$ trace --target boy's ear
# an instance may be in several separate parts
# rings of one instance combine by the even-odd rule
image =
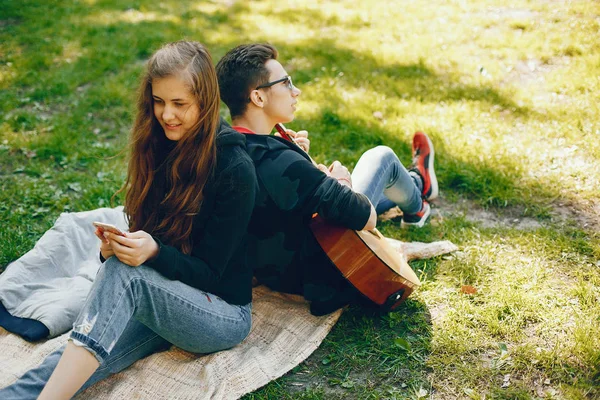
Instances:
[[[250,94],[250,99],[252,103],[253,103],[258,107],[263,108],[264,106],[264,100],[262,94],[258,91],[260,90],[253,90]]]

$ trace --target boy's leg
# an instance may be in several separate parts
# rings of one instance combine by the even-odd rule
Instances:
[[[421,179],[417,174],[411,173],[404,167],[392,149],[386,146],[378,146],[367,151],[361,156],[352,173],[352,184],[355,191],[365,194],[371,201],[379,214],[396,205],[406,214],[413,214],[419,212],[422,207]]]
[[[413,161],[410,169],[406,170],[391,148],[384,146],[379,146],[364,153],[359,160],[352,174],[353,189],[364,194],[369,198],[379,214],[396,205],[403,211],[403,225],[411,225],[422,227],[430,214],[430,207],[427,200],[436,198],[438,194],[438,184],[434,169],[434,148],[428,136],[421,132],[416,132],[413,138]]]

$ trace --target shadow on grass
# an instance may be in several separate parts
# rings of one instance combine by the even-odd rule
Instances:
[[[229,30],[236,31],[234,14],[246,12],[248,7],[241,3],[229,8],[230,15],[219,12],[208,14],[191,8],[186,11],[173,6],[181,15],[168,14],[158,3],[136,4],[140,11],[133,7],[116,4],[93,8],[82,4],[78,5],[61,2],[38,4],[34,1],[24,5],[14,2],[14,9],[8,8],[6,19],[20,21],[4,27],[4,32],[10,39],[5,43],[6,48],[29,54],[24,63],[19,64],[11,84],[26,91],[33,100],[55,102],[59,96],[67,96],[79,87],[88,83],[95,83],[108,73],[117,73],[128,65],[146,59],[159,47],[166,42],[185,38],[202,41],[212,50],[214,43],[206,39],[206,34],[217,31],[226,23]],[[123,19],[105,23],[88,21],[103,15],[125,15]],[[156,20],[157,15],[177,18],[180,22]],[[227,47],[235,42],[235,36],[231,36],[232,42],[221,45]],[[63,24],[60,28],[51,29],[53,25]],[[141,16],[136,17],[132,12],[139,12]],[[47,36],[50,30],[52,37]]]
[[[326,74],[337,74],[337,71],[331,72],[321,70],[321,65],[337,66],[338,70],[344,71],[344,81],[357,82],[358,87],[365,88],[385,97],[390,98],[400,98],[410,100],[417,100],[423,103],[447,103],[458,102],[463,100],[481,103],[481,108],[487,111],[494,105],[513,111],[513,116],[530,116],[534,112],[525,107],[520,107],[510,99],[504,96],[494,89],[460,84],[455,81],[459,78],[449,75],[441,75],[434,72],[423,63],[402,65],[403,64],[381,65],[371,57],[363,53],[358,53],[345,49],[335,49],[332,41],[320,41],[314,46],[301,46],[292,49],[315,61],[315,68],[299,71],[299,82],[310,78],[327,76]],[[365,67],[348,73],[342,66],[346,63],[358,63]]]
[[[165,13],[164,9],[153,3],[136,4],[131,8],[116,4],[105,3],[101,13],[97,9],[59,3],[52,5],[54,14],[65,18],[74,29],[64,29],[50,41],[36,39],[35,31],[23,36],[21,30],[28,30],[31,18],[44,17],[44,9],[31,2],[32,9],[20,9],[6,14],[21,21],[11,27],[18,38],[16,42],[30,52],[40,52],[40,57],[31,57],[31,63],[22,66],[14,84],[23,88],[33,100],[52,103],[59,113],[68,112],[67,107],[57,107],[62,101],[72,98],[73,93],[89,84],[94,88],[109,84],[111,76],[127,71],[132,74],[131,64],[138,65],[164,42],[183,37],[192,37],[206,43],[215,56],[215,60],[228,49],[239,42],[237,35],[231,35],[217,39],[209,37],[210,32],[220,31],[237,32],[241,38],[247,36],[247,28],[242,21],[249,8],[245,3],[236,3],[226,10],[217,10],[211,14],[189,7],[178,10],[181,22],[144,20],[137,22],[118,21],[105,24],[85,23],[87,17],[107,13],[126,13],[135,8],[144,9],[144,13]],[[407,65],[382,65],[370,55],[342,48],[331,40],[320,40],[290,44],[273,40],[279,47],[284,60],[289,55],[300,54],[311,62],[309,66],[293,72],[299,83],[334,74],[329,68],[324,71],[320,67],[342,66],[348,63],[360,63],[362,67],[346,74],[345,82],[357,82],[351,86],[365,88],[389,97],[400,97],[435,103],[468,100],[515,110],[512,116],[529,115],[532,111],[520,107],[493,89],[458,84],[449,76],[435,74],[423,63]],[[448,187],[476,198],[483,203],[499,206],[506,205],[512,192],[514,200],[523,197],[514,191],[513,177],[508,177],[485,165],[467,165],[444,157],[443,148],[438,147],[440,179]],[[331,149],[344,149],[344,154],[361,151],[378,144],[384,144],[409,155],[409,147],[388,133],[386,129],[366,121],[341,119],[333,110],[325,109],[320,117],[308,121],[309,127],[322,127],[322,131],[337,133],[327,137],[328,151],[315,145],[315,149],[330,157],[334,156]],[[46,154],[58,157],[69,153],[83,132],[72,128],[85,127],[88,122],[73,112],[68,126],[42,136],[56,136],[55,140],[48,140],[49,147],[59,147],[60,151],[40,151],[40,156]],[[108,109],[115,106],[126,108],[138,83],[138,78],[124,80],[125,90],[109,96],[97,94],[93,100],[82,102],[84,106]],[[317,11],[307,10],[293,15],[291,22],[320,26],[332,22]],[[45,122],[36,118],[33,110],[10,121],[13,130],[32,129]],[[74,40],[81,49],[95,49],[84,53],[69,63],[55,63],[54,58],[62,57],[63,47]],[[272,17],[287,21],[290,13],[274,11]],[[331,104],[343,103],[343,99],[333,92]],[[353,166],[354,160],[341,154],[342,161]],[[494,188],[503,188],[503,193],[494,193]],[[40,28],[37,39],[46,31]],[[88,138],[93,138],[91,132],[87,132]]]
[[[244,397],[245,399],[284,398],[322,398],[326,399],[345,398],[365,398],[377,395],[385,398],[392,393],[408,396],[422,387],[429,389],[427,359],[431,351],[431,316],[425,304],[410,298],[394,312],[385,315],[365,307],[353,306],[346,310],[318,349],[298,367],[277,381]]]

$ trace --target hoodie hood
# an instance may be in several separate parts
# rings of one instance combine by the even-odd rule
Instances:
[[[220,116],[220,122],[218,127],[218,131],[216,139],[216,144],[218,147],[229,146],[240,146],[245,147],[246,143],[246,136],[232,129],[230,125]]]
[[[290,150],[296,152],[309,161],[310,161],[310,157],[294,143],[279,137],[267,135],[249,134],[246,137],[246,150],[255,164],[260,162],[265,158],[272,158],[274,154]]]

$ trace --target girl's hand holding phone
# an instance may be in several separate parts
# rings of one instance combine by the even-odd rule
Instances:
[[[105,260],[114,255],[116,255],[115,254],[108,240],[101,242],[100,251],[102,255],[102,256]]]
[[[100,222],[94,221],[92,224],[96,227],[95,234],[102,242],[100,249],[102,256],[106,259],[115,254],[111,247],[110,242],[106,239],[105,234],[107,232],[112,232],[119,235],[124,236],[124,233],[117,227],[111,224]]]
[[[104,259],[107,259],[115,254],[111,247],[110,242],[106,239],[104,235],[104,231],[100,228],[97,227],[94,233],[101,241],[100,251]]]
[[[133,267],[137,267],[158,254],[159,249],[158,245],[151,235],[144,231],[136,231],[138,232],[127,233],[123,236],[110,232],[105,232],[104,236],[108,241],[114,254],[122,262]]]

